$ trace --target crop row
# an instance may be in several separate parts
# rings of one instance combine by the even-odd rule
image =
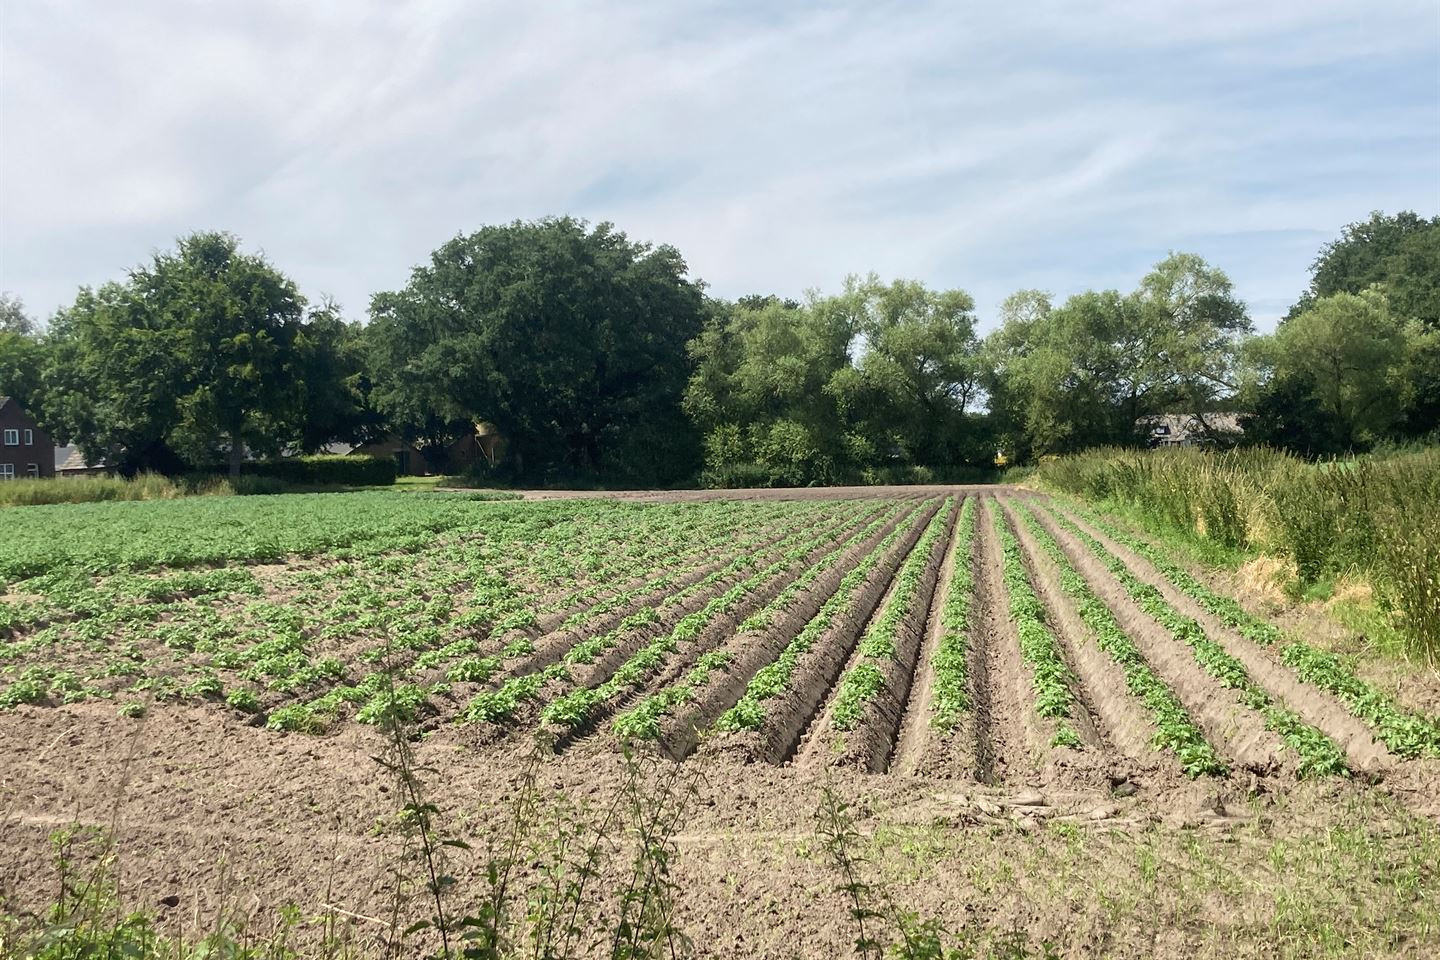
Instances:
[[[390,710],[405,716],[415,715],[434,696],[447,693],[451,683],[477,681],[507,660],[525,656],[533,651],[533,640],[526,636],[511,638],[499,652],[483,659],[464,655],[476,642],[474,637],[461,637],[446,643],[443,638],[451,625],[430,620],[411,602],[394,603],[386,594],[407,593],[421,587],[422,581],[412,578],[396,587],[370,594],[375,621],[366,625],[377,637],[379,642],[358,654],[359,660],[388,665],[355,685],[338,684],[307,703],[287,705],[271,713],[267,725],[277,729],[311,730],[331,724],[341,703],[360,702],[362,692],[372,692],[356,712],[356,719],[366,723]],[[709,515],[682,516],[675,532],[699,539],[698,558],[705,547],[718,545],[732,537],[737,517],[725,510]],[[411,653],[417,653],[416,665],[423,659],[429,668],[457,653],[462,658],[447,670],[444,681],[429,684],[421,683],[385,684],[376,679],[394,668]],[[514,545],[490,541],[473,561],[483,565],[498,551]],[[490,631],[491,636],[510,625],[503,620]]]
[[[789,687],[800,659],[845,611],[849,610],[861,587],[897,541],[917,522],[927,506],[922,503],[877,544],[842,580],[836,591],[822,606],[816,614],[786,646],[775,660],[759,669],[751,678],[744,693],[732,707],[719,717],[715,725],[716,729],[730,731],[759,729],[766,717],[766,701],[777,697]]]
[[[497,652],[484,657],[464,656],[447,670],[444,681],[431,684],[408,683],[384,690],[375,710],[360,709],[356,716],[362,722],[383,712],[381,708],[397,710],[403,715],[411,714],[412,708],[428,704],[430,697],[448,693],[451,683],[476,682],[487,679],[507,661],[526,657],[534,652],[535,646],[532,637],[522,635],[511,639]],[[676,557],[677,565],[662,576],[663,582],[656,589],[670,584],[704,561],[713,549],[733,542],[736,524],[745,515],[725,509],[706,514],[681,516],[679,528],[670,531],[665,542],[688,541],[690,549]],[[278,717],[272,714],[271,723],[286,728],[307,728],[310,718],[300,711],[307,708],[311,717],[320,715],[325,723],[331,721],[337,690],[343,703],[354,691],[340,687],[305,705],[289,708]],[[381,644],[361,656],[375,651],[392,660],[406,648],[415,646],[415,636],[425,637],[427,630],[418,634],[412,629],[398,629],[392,624]],[[468,650],[471,638],[461,638],[437,649],[428,637],[418,647],[425,651],[415,661],[432,667],[447,654]],[[658,617],[652,608],[643,608],[621,622],[620,630],[639,630]],[[771,527],[762,522],[752,529],[750,543],[758,543],[770,535]],[[763,520],[779,515],[780,511],[764,511]],[[613,536],[606,534],[606,542],[615,542]],[[395,699],[394,703],[384,701],[385,696]]]
[[[1298,640],[1287,640],[1277,626],[1246,611],[1235,599],[1214,592],[1151,543],[1129,535],[1087,511],[1082,515],[1106,533],[1147,559],[1170,583],[1230,628],[1260,645],[1271,646],[1280,643],[1281,658],[1301,679],[1336,696],[1352,714],[1371,725],[1387,748],[1402,758],[1423,755],[1440,756],[1440,718],[1428,717],[1403,709],[1393,699],[1362,680],[1335,655]]]
[[[895,659],[897,634],[916,599],[927,566],[938,542],[949,528],[954,508],[953,500],[947,499],[943,507],[936,512],[901,567],[889,597],[880,613],[873,619],[857,645],[858,661],[839,681],[831,713],[831,726],[840,731],[852,730],[862,718],[867,704],[883,689],[886,680],[883,665]]]
[[[976,499],[968,496],[963,502],[957,523],[953,551],[953,570],[947,586],[941,612],[941,634],[932,658],[933,683],[931,727],[942,732],[951,732],[970,709],[968,661],[969,655],[969,634],[973,626],[970,621],[974,588],[973,548],[977,525]]]
[[[731,654],[723,649],[703,654],[680,680],[649,696],[615,718],[613,728],[622,738],[655,739],[660,735],[660,721],[678,706],[690,702],[716,672],[730,667]],[[738,643],[765,630],[828,570],[834,567],[855,546],[869,539],[894,518],[895,510],[888,510],[840,544],[811,566],[761,609],[741,623],[736,636]]]
[[[424,550],[390,554],[374,553],[281,570],[265,587],[275,598],[258,599],[262,586],[250,568],[172,572],[153,577],[120,573],[97,583],[63,570],[28,580],[21,587],[54,623],[29,616],[25,634],[0,644],[0,674],[13,678],[0,692],[0,705],[134,694],[160,700],[184,697],[223,700],[242,711],[256,711],[279,696],[283,712],[269,719],[277,726],[317,727],[339,702],[352,702],[380,687],[375,672],[351,682],[346,677],[357,663],[396,664],[417,653],[432,665],[476,649],[482,637],[534,626],[533,610],[528,604],[534,585],[574,576],[574,568],[553,562],[569,545],[594,557],[624,556],[626,540],[659,552],[678,543],[697,549],[732,542],[734,531],[798,512],[793,507],[724,505],[663,509],[597,504],[577,513],[571,504],[532,510],[517,504],[493,512],[484,532],[433,538]],[[283,702],[317,686],[327,690],[309,704]],[[513,635],[502,652],[516,655],[529,641]],[[369,637],[375,645],[356,650]]]
[[[1031,667],[1036,711],[1039,716],[1056,722],[1052,745],[1080,748],[1080,738],[1071,722],[1077,706],[1073,688],[1075,677],[1064,659],[1059,642],[1049,625],[1044,605],[1032,588],[1017,539],[1008,528],[1000,511],[993,512],[994,531],[1001,541],[1003,579],[1006,587],[1010,616],[1014,623],[1022,656]]]
[[[651,540],[654,557],[649,550],[640,554],[647,566],[664,561],[660,574],[650,573],[643,579],[612,590],[607,596],[567,617],[560,626],[561,630],[575,631],[609,613],[635,606],[649,596],[673,587],[690,575],[697,565],[708,559],[716,549],[730,544],[734,534],[733,526],[727,523],[714,528],[692,528],[681,539],[660,533]],[[481,656],[482,645],[470,637],[457,641],[444,651],[432,651],[416,661],[416,672],[435,668],[457,655],[463,657],[446,671],[447,681],[480,683],[489,681],[509,662],[534,654],[535,645],[532,637],[524,635],[512,638],[501,649]],[[561,603],[568,606],[579,595],[595,596],[609,578],[619,579],[629,565],[611,564],[602,560],[585,567],[592,574],[590,591],[570,591]],[[490,637],[503,636],[512,626],[501,621],[490,632]],[[686,543],[686,548],[675,549],[676,539]],[[531,621],[538,624],[537,612]]]
[[[1040,548],[1056,565],[1062,590],[1076,606],[1079,616],[1093,634],[1096,644],[1122,669],[1128,690],[1150,710],[1156,730],[1151,742],[1155,748],[1173,751],[1187,776],[1224,775],[1228,768],[1168,685],[1156,675],[1132,639],[1121,627],[1110,610],[1078,572],[1055,540],[1024,503],[1016,502],[1016,511]]]
[[[738,608],[769,583],[786,574],[834,538],[834,528],[826,526],[816,531],[797,533],[781,544],[782,556],[737,583],[699,609],[681,618],[669,633],[659,637],[636,652],[601,684],[574,691],[551,701],[541,713],[542,722],[570,730],[586,724],[604,704],[611,703],[656,673],[669,655],[698,640],[703,632],[715,622]],[[731,572],[737,573],[760,566],[759,556],[738,557]]]
[[[1299,772],[1302,777],[1349,773],[1345,757],[1338,745],[1321,731],[1307,723],[1294,712],[1276,703],[1268,693],[1251,679],[1243,665],[1220,644],[1207,636],[1199,623],[1175,610],[1159,590],[1137,577],[1120,558],[1111,553],[1098,541],[1062,515],[1052,512],[1052,517],[1093,552],[1119,581],[1136,605],[1164,628],[1173,638],[1189,647],[1202,669],[1224,687],[1235,691],[1244,705],[1259,712],[1268,728],[1277,733],[1300,758]]]
[[[616,648],[636,637],[645,629],[662,622],[662,612],[679,607],[708,590],[711,586],[737,574],[757,561],[744,553],[767,539],[767,532],[757,532],[732,544],[742,554],[703,579],[657,603],[646,605],[625,617],[617,627],[602,634],[579,641],[567,651],[560,661],[540,670],[509,679],[498,689],[481,693],[472,698],[461,718],[471,722],[497,722],[511,719],[522,703],[537,698],[544,687],[553,682],[572,683],[570,668],[593,662],[603,653]],[[792,534],[780,547],[786,549],[805,536],[804,532]],[[583,697],[575,697],[573,710],[584,712]],[[556,711],[550,717],[557,722],[564,718]]]

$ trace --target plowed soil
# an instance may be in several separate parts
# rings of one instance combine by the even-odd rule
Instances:
[[[703,957],[816,958],[854,955],[855,930],[841,878],[816,843],[818,800],[827,788],[851,804],[861,871],[894,905],[944,924],[980,955],[1165,957],[1440,956],[1440,760],[1397,758],[1337,699],[1302,682],[1277,658],[1213,619],[1140,557],[1079,520],[1083,528],[1244,664],[1257,685],[1343,747],[1353,775],[1301,780],[1294,750],[1132,599],[1088,547],[1043,509],[1039,521],[1231,769],[1225,776],[1188,778],[1174,754],[1155,748],[1156,722],[1059,585],[1059,569],[1018,517],[1016,503],[1045,504],[1047,498],[1009,487],[810,491],[638,493],[625,496],[655,502],[745,495],[774,499],[884,497],[911,501],[886,515],[878,508],[829,527],[833,548],[885,516],[760,630],[744,633],[740,624],[828,551],[819,543],[742,605],[721,616],[560,745],[535,745],[541,709],[555,691],[605,683],[631,655],[751,573],[722,577],[523,705],[507,723],[455,723],[465,698],[422,718],[414,765],[445,832],[476,850],[450,855],[456,910],[480,899],[486,848],[505,835],[532,770],[543,808],[604,810],[624,788],[627,761],[610,719],[683,680],[704,653],[724,653],[723,665],[661,719],[658,739],[633,742],[652,779],[675,767],[693,790],[673,837],[676,920]],[[129,906],[158,911],[165,931],[192,934],[222,915],[261,919],[293,901],[307,918],[332,912],[365,951],[424,904],[412,901],[396,914],[395,865],[402,860],[401,785],[376,762],[388,745],[377,728],[346,722],[319,736],[271,731],[216,704],[153,703],[141,719],[119,718],[112,702],[0,710],[0,904],[14,915],[43,906],[56,888],[48,837],[67,825],[95,825],[113,834],[120,891]],[[973,551],[956,552],[954,516],[925,562],[920,587],[859,727],[841,735],[830,722],[837,684],[858,663],[857,643],[894,594],[895,578],[931,516],[966,497],[979,497]],[[1017,644],[992,516],[1016,532],[1030,579],[1071,674],[1080,748],[1051,745],[1052,724],[1035,713],[1035,679]],[[971,711],[946,735],[929,725],[938,621],[954,567],[973,568],[968,674]],[[723,732],[713,726],[893,529],[902,530],[766,707],[757,729]],[[547,617],[533,649],[466,694],[538,671],[664,593],[645,594],[577,629]],[[681,586],[697,584],[732,558],[716,555],[683,575]],[[754,552],[773,564],[784,530],[760,536]]]

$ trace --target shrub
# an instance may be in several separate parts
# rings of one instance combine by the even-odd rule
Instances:
[[[242,465],[242,475],[266,478],[292,484],[316,486],[368,486],[393,484],[397,476],[397,466],[393,460],[354,455],[318,455],[249,463]]]

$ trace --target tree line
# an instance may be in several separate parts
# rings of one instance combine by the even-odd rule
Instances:
[[[395,433],[416,444],[439,470],[449,445],[483,425],[504,439],[498,462],[481,464],[496,482],[762,485],[964,479],[993,467],[998,452],[1012,464],[1099,445],[1143,443],[1145,417],[1166,413],[1239,415],[1243,437],[1216,429],[1213,441],[1270,444],[1315,457],[1435,436],[1440,419],[1440,221],[1406,212],[1349,225],[1314,261],[1311,282],[1273,334],[1260,336],[1224,271],[1193,254],[1173,252],[1128,291],[1089,290],[1058,302],[1044,291],[1021,290],[1003,302],[997,330],[981,338],[973,299],[962,290],[934,290],[914,281],[852,276],[838,293],[725,299],[711,295],[674,247],[635,242],[613,227],[564,217],[484,227],[439,246],[401,289],[374,294],[363,324],[325,298],[311,303],[282,271],[226,233],[195,233],[99,289],[86,288],[42,326],[12,296],[0,299],[0,395],[15,396],[56,438],[127,472],[238,469],[243,456],[317,451],[333,441],[365,442]]]

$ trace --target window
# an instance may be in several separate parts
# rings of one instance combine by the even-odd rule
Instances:
[[[26,470],[26,475],[31,478],[39,478],[40,474],[39,469],[39,465],[36,463],[28,463]]]
[[[32,429],[28,428],[24,430],[24,445],[28,446],[33,445],[34,441]]]
[[[14,428],[4,429],[4,444],[10,446],[19,445],[19,430]]]
[[[15,475],[14,463],[0,463],[0,480],[6,480],[13,479]]]

